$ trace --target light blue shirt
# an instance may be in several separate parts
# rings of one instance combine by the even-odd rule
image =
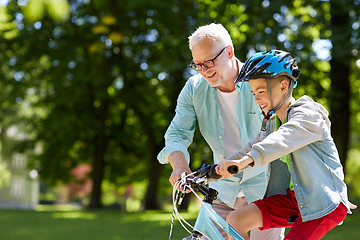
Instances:
[[[165,134],[165,146],[158,155],[158,159],[160,163],[164,164],[168,163],[168,156],[175,151],[179,151],[183,152],[188,162],[191,160],[187,149],[192,142],[197,119],[199,127],[201,133],[213,152],[213,157],[214,163],[218,163],[225,158],[224,142],[223,138],[224,134],[224,126],[221,114],[218,106],[216,88],[210,86],[206,80],[199,73],[187,81],[178,98],[174,117]],[[222,179],[216,182],[211,182],[210,186],[219,192],[218,198],[233,208],[237,196],[240,190],[242,190],[248,202],[252,202],[263,197],[266,186],[264,170],[266,166],[258,166],[253,168],[249,168],[243,171],[243,174],[236,175],[226,180]],[[262,114],[260,108],[255,102],[248,83],[237,83],[236,88],[240,94],[236,110],[237,123],[239,130],[241,142],[244,144],[250,142],[257,134],[261,127]]]

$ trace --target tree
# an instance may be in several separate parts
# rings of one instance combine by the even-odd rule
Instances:
[[[26,6],[19,6],[16,0],[7,5],[7,18],[0,18],[1,29],[0,50],[6,54],[0,56],[2,67],[0,89],[2,98],[0,115],[3,122],[26,121],[25,127],[33,133],[35,140],[42,143],[43,149],[42,155],[34,158],[34,164],[39,164],[40,176],[50,184],[71,181],[70,170],[83,163],[92,165],[93,189],[90,204],[91,209],[101,207],[101,187],[104,179],[118,186],[146,180],[148,186],[144,196],[145,209],[158,209],[159,205],[158,193],[168,186],[169,166],[161,167],[155,157],[164,145],[163,135],[174,114],[177,97],[186,80],[192,73],[187,67],[191,57],[186,38],[199,26],[211,22],[221,22],[229,31],[233,39],[237,57],[243,61],[253,53],[271,48],[277,48],[289,51],[297,58],[302,72],[295,95],[299,96],[305,93],[326,106],[331,112],[333,132],[342,160],[346,160],[349,132],[359,133],[355,123],[349,128],[349,117],[356,123],[353,113],[357,108],[353,107],[349,110],[349,101],[355,99],[347,87],[355,82],[357,50],[359,43],[358,32],[359,6],[358,1],[344,1],[340,3],[333,1],[297,0],[284,2],[261,0],[228,2],[200,0],[171,0],[166,2],[141,0],[127,1],[105,1],[99,0],[62,2],[61,12],[49,6],[57,1],[42,1],[30,0]],[[189,148],[196,162],[205,161],[204,156],[209,156],[206,143],[196,134],[194,144]],[[28,106],[31,113],[20,118],[17,114],[19,105]],[[35,3],[41,3],[40,7],[34,9]],[[31,17],[31,11],[38,14]],[[342,126],[347,126],[344,132]]]
[[[179,45],[179,39],[186,39],[188,33],[182,30],[194,24],[184,17],[185,9],[191,9],[193,1],[181,3],[174,1],[167,5],[142,1],[123,2],[119,1],[99,1],[83,2],[71,3],[70,21],[57,22],[45,15],[35,23],[26,18],[20,22],[23,26],[15,45],[8,44],[15,51],[21,47],[21,51],[16,55],[19,59],[14,68],[22,71],[32,83],[32,87],[38,97],[32,106],[46,109],[46,114],[32,124],[37,131],[37,140],[42,142],[43,152],[40,157],[40,176],[50,184],[55,184],[60,180],[64,182],[71,181],[69,171],[84,162],[92,165],[93,188],[90,207],[97,208],[101,206],[101,184],[105,177],[116,184],[123,184],[133,181],[139,181],[148,175],[149,185],[144,204],[147,209],[159,208],[157,197],[160,173],[160,166],[155,157],[163,145],[163,130],[166,123],[168,110],[169,98],[175,99],[173,91],[166,95],[164,88],[173,85],[179,89],[183,82],[185,54],[183,50],[187,45],[186,41]],[[13,16],[21,15],[20,8],[13,9]],[[164,58],[164,53],[172,53],[173,59]],[[176,21],[170,23],[169,17]]]
[[[332,134],[335,140],[340,156],[340,158],[345,169],[349,146],[350,120],[350,85],[351,63],[352,61],[356,60],[352,54],[353,46],[351,43],[351,38],[353,30],[351,26],[352,24],[350,20],[350,14],[352,7],[349,1],[330,1],[331,23],[331,27],[332,57],[330,61],[331,69],[331,88],[337,91],[332,91],[330,95],[331,97],[330,105],[332,128]]]

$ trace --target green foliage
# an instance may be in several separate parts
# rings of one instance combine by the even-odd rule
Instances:
[[[244,1],[170,0],[166,2],[141,0],[125,1],[101,1],[29,0],[25,6],[14,0],[5,7],[0,5],[0,52],[1,69],[0,74],[0,116],[2,129],[16,124],[32,136],[27,146],[34,146],[37,141],[42,147],[42,155],[32,157],[34,166],[38,167],[42,179],[48,183],[67,182],[71,180],[70,170],[82,163],[88,163],[97,169],[99,161],[105,168],[100,171],[106,181],[105,190],[112,186],[118,190],[134,182],[155,182],[159,189],[148,189],[153,194],[170,192],[168,178],[172,169],[168,166],[158,166],[156,155],[164,145],[163,135],[174,114],[177,97],[186,80],[193,73],[186,67],[191,59],[187,38],[198,26],[211,22],[222,23],[229,31],[233,39],[236,55],[242,61],[255,52],[275,48],[287,50],[297,57],[301,71],[299,85],[294,92],[295,97],[306,94],[323,104],[329,109],[330,93],[337,90],[331,88],[330,61],[331,55],[330,1],[302,0],[286,1],[248,0]],[[352,148],[358,149],[360,115],[359,110],[359,65],[355,62],[359,57],[359,4],[355,1],[344,1],[352,21],[350,41],[343,44],[352,48],[351,71],[352,98],[351,103]],[[210,163],[212,159],[211,151],[198,132],[190,148],[194,170],[204,162]],[[106,195],[103,200],[107,203],[115,200]],[[162,174],[153,171],[152,167],[163,170]],[[360,188],[350,178],[349,183],[354,184],[354,188]],[[142,190],[142,197],[148,195]]]
[[[352,99],[351,100],[351,112],[353,113],[351,116],[352,142],[352,147],[359,149],[360,149],[359,141],[360,139],[360,104],[359,106],[360,98],[360,77],[359,79],[360,73],[360,60],[358,59],[357,61],[353,63],[352,68],[353,74],[351,77],[351,83],[350,87]]]
[[[352,193],[358,198],[360,198],[360,185],[359,187],[360,179],[360,150],[358,149],[351,149],[349,152],[349,157],[347,161],[347,172],[346,179],[345,179],[347,183],[352,183],[351,192]]]
[[[10,182],[11,174],[6,163],[4,161],[0,160],[0,188],[5,187],[3,186],[8,186],[9,182]]]
[[[42,20],[46,12],[56,21],[64,21],[68,19],[69,17],[70,12],[69,3],[65,0],[29,0],[25,7],[24,8],[24,14],[27,20],[31,22],[40,21]]]

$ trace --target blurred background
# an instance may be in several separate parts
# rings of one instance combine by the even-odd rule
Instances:
[[[301,72],[298,86],[294,92],[295,98],[306,94],[325,106],[330,113],[333,135],[344,167],[351,202],[358,204],[360,196],[360,55],[359,51],[360,0],[294,0],[290,1],[250,0],[225,1],[221,0],[130,0],[0,0],[0,209],[38,209],[42,206],[66,204],[85,209],[118,209],[124,212],[138,212],[146,210],[169,210],[171,186],[168,180],[171,170],[170,165],[160,165],[156,158],[164,143],[163,135],[174,114],[177,97],[186,80],[194,73],[188,66],[192,58],[188,45],[188,36],[199,26],[213,22],[222,23],[233,38],[236,56],[242,61],[255,52],[275,48],[289,51],[298,61]],[[211,150],[197,133],[190,149],[193,169],[200,167],[202,163],[212,163]],[[186,210],[190,199],[181,206]]]

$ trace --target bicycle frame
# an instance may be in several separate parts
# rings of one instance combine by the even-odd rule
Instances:
[[[225,232],[232,236],[236,240],[246,240],[238,232],[219,215],[212,209],[212,205],[209,203],[203,202],[196,220],[193,233],[198,234],[195,232],[200,232],[209,239],[214,240],[222,240],[224,239],[220,232],[215,225],[214,222]]]

